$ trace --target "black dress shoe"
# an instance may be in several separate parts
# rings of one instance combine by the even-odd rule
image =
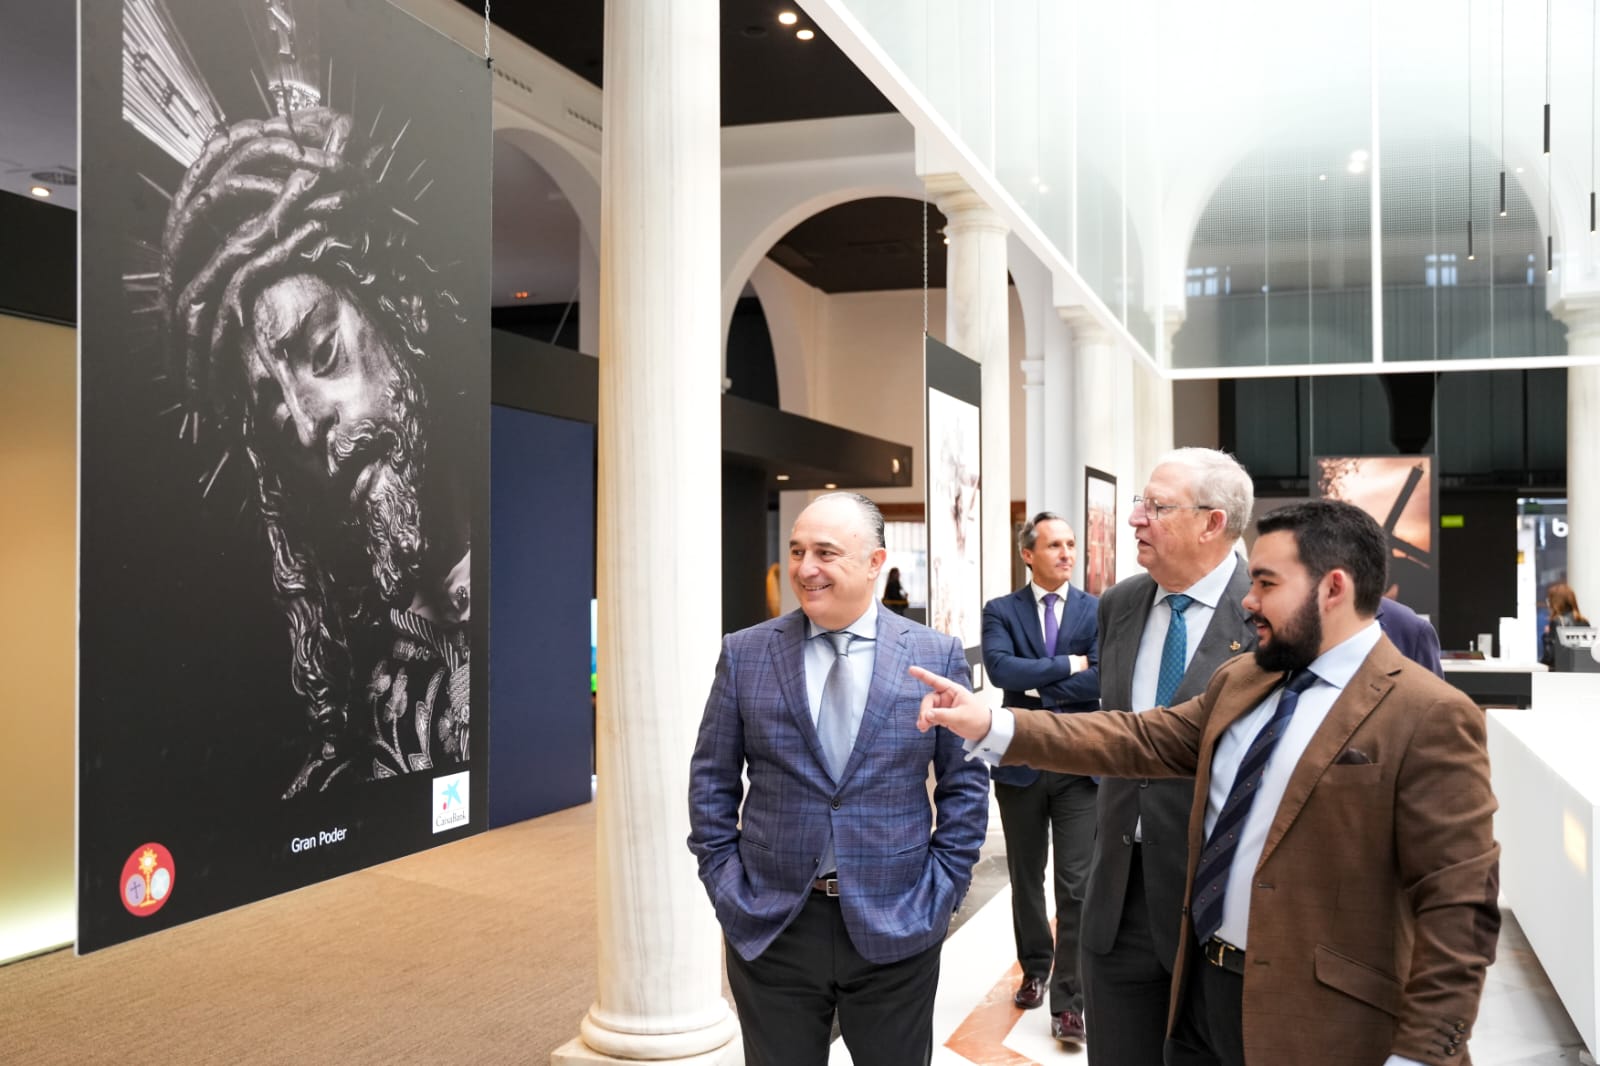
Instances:
[[[1013,998],[1014,1005],[1024,1010],[1035,1009],[1043,1004],[1045,993],[1045,979],[1032,976],[1025,976]]]
[[[1086,1032],[1082,1014],[1075,1011],[1067,1010],[1052,1015],[1052,1034],[1067,1050],[1077,1050],[1083,1047],[1086,1041]]]

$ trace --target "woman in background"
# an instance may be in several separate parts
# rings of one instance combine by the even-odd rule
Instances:
[[[1541,662],[1548,667],[1553,667],[1558,627],[1569,626],[1587,627],[1591,623],[1580,613],[1575,593],[1566,582],[1558,582],[1550,585],[1547,591],[1547,603],[1549,618],[1543,634]]]
[[[892,567],[888,572],[882,601],[885,607],[900,615],[904,615],[908,607],[908,599],[900,580],[900,572],[898,567]]]

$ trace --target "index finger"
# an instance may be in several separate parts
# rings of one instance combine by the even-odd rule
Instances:
[[[938,692],[943,693],[951,691],[957,687],[954,682],[940,675],[919,666],[914,665],[909,668],[909,672],[914,678]]]

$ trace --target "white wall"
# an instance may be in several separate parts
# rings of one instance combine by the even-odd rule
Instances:
[[[807,321],[813,337],[807,354],[811,409],[805,413],[818,420],[913,447],[913,487],[864,490],[879,502],[922,502],[924,469],[924,403],[922,385],[922,342],[923,296],[921,289],[829,295],[810,288],[808,314],[789,316]],[[1011,393],[1009,418],[1011,429],[1011,481],[1014,498],[1021,498],[1025,480],[1025,454],[1023,378],[1020,366],[1024,350],[1023,323],[1015,288],[1008,290],[1010,307]],[[929,333],[937,339],[943,339],[945,315],[943,290],[928,291]],[[788,346],[774,331],[774,351]],[[769,313],[769,325],[782,317]],[[790,409],[786,396],[781,398],[783,408]]]

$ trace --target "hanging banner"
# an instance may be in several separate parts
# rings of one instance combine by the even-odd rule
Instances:
[[[930,337],[925,337],[925,349],[928,573],[928,626],[961,639],[976,687],[982,683],[981,490],[981,365]]]
[[[78,946],[84,952],[450,840],[486,825],[490,78],[485,62],[382,0],[83,0],[81,18],[82,180]]]

